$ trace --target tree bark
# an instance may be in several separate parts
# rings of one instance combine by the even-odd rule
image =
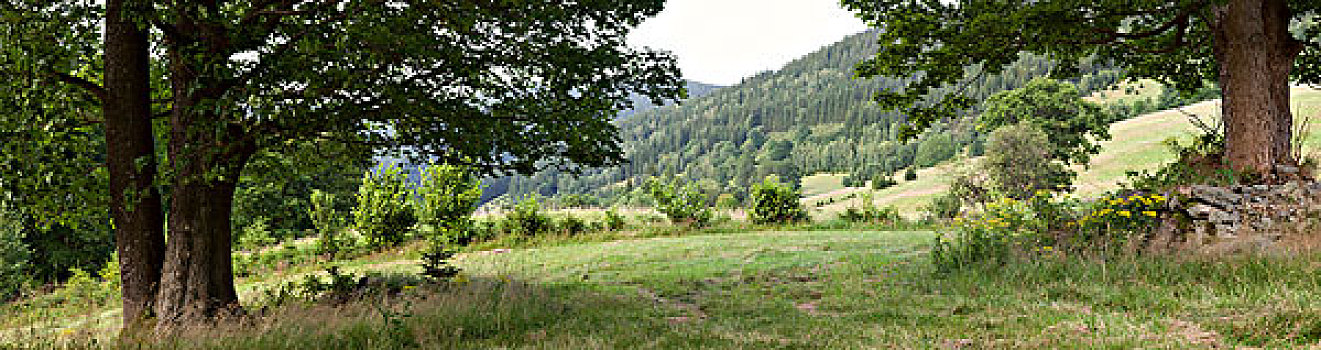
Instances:
[[[156,166],[150,95],[150,62],[148,36],[145,25],[132,20],[131,9],[143,5],[133,0],[108,0],[107,5],[106,32],[104,37],[105,57],[104,80],[106,95],[102,110],[107,143],[107,163],[111,200],[111,208],[121,275],[124,331],[131,332],[142,329],[151,317],[160,275],[165,244],[161,195],[153,184],[156,177]]]
[[[232,202],[236,181],[227,176],[219,180],[199,180],[205,173],[188,172],[180,176],[181,180],[175,182],[171,195],[171,210],[169,220],[169,238],[156,311],[160,318],[158,329],[168,331],[209,320],[215,317],[239,311],[238,298],[234,285],[230,246]]]
[[[1219,67],[1219,80],[1223,92],[1222,117],[1225,123],[1226,160],[1229,167],[1241,173],[1264,175],[1271,174],[1275,165],[1292,163],[1291,146],[1293,118],[1290,109],[1289,75],[1296,57],[1302,51],[1302,43],[1292,37],[1288,29],[1290,13],[1285,0],[1233,0],[1212,9],[1213,19],[1214,50]]]

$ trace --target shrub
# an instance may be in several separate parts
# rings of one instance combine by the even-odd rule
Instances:
[[[1167,197],[1158,193],[1149,194],[1133,193],[1127,194],[1111,194],[1098,199],[1085,209],[1085,213],[1072,224],[1078,229],[1067,237],[1068,241],[1064,242],[1074,247],[1115,251],[1127,245],[1131,237],[1155,231],[1160,223],[1162,215],[1166,214],[1168,210],[1165,204]]]
[[[1033,229],[1036,225],[1032,222],[1034,215],[1026,203],[1009,198],[994,203],[988,204],[980,217],[969,220],[956,219],[948,238],[943,235],[937,237],[931,255],[934,265],[941,271],[947,271],[978,264],[1002,265],[1008,263],[1020,253],[1028,251],[1032,248],[1050,249],[1052,245],[1043,241],[1042,232]]]
[[[98,306],[107,305],[119,290],[111,288],[112,284],[99,281],[89,273],[81,269],[75,268],[70,271],[72,276],[65,283],[61,290],[58,292],[68,299],[70,304],[90,305],[94,305]]]
[[[587,232],[589,228],[585,221],[571,214],[562,218],[559,222],[557,226],[564,234],[572,236]]]
[[[351,249],[355,242],[349,237],[341,234],[342,220],[334,206],[335,198],[333,194],[314,189],[309,199],[309,216],[318,232],[317,249],[318,254],[327,254],[333,256],[339,254],[342,250]]]
[[[1164,143],[1178,159],[1152,172],[1127,172],[1128,182],[1125,187],[1145,191],[1164,191],[1181,185],[1194,184],[1204,184],[1221,186],[1241,183],[1247,180],[1229,168],[1223,157],[1223,136],[1207,133],[1196,138],[1189,144],[1182,144],[1176,139],[1167,139]]]
[[[938,238],[931,256],[939,269],[948,270],[975,264],[1004,264],[1020,258],[1029,258],[1059,253],[1086,254],[1107,257],[1123,252],[1119,248],[1127,247],[1131,237],[1149,232],[1159,224],[1165,197],[1158,194],[1110,195],[1087,205],[1071,198],[1040,191],[1027,200],[1004,198],[986,205],[980,216],[969,220],[955,219],[950,236]]]
[[[481,182],[469,168],[459,166],[430,164],[423,172],[421,182],[417,190],[418,202],[415,207],[419,221],[428,231],[428,246],[422,254],[423,275],[435,280],[447,279],[457,274],[460,270],[448,262],[456,252],[456,247],[467,243],[466,233],[472,225],[471,217],[481,196]]]
[[[31,262],[31,252],[24,242],[24,234],[20,220],[13,219],[4,212],[0,210],[0,302],[14,297],[31,283],[28,269]]]
[[[656,204],[656,209],[662,213],[674,223],[698,227],[706,226],[712,218],[712,212],[709,204],[698,186],[692,183],[683,183],[677,178],[667,181],[652,178],[647,184],[647,189]]]
[[[1051,158],[1053,153],[1053,146],[1045,133],[1026,124],[1017,124],[997,129],[990,134],[986,150],[986,155],[981,165],[983,170],[998,191],[1009,197],[1022,200],[1032,197],[1039,190],[1059,191],[1067,189],[1072,181],[1073,173],[1065,168],[1064,164]]]
[[[902,219],[899,214],[897,209],[892,206],[888,206],[883,208],[878,208],[874,203],[873,198],[873,194],[869,192],[863,192],[860,206],[851,206],[839,214],[839,218],[847,222],[884,223],[898,223]]]
[[[879,175],[874,177],[871,184],[873,189],[880,190],[895,186],[899,183],[894,180],[890,176],[886,175]]]
[[[778,178],[772,175],[765,178],[761,184],[754,185],[751,190],[751,207],[749,211],[749,217],[752,222],[758,224],[765,224],[772,223],[776,224],[809,221],[809,215],[799,200],[799,193],[791,187],[778,181]]]
[[[353,211],[354,227],[366,240],[368,246],[375,249],[399,244],[403,242],[413,228],[416,218],[409,204],[409,192],[406,185],[406,177],[397,165],[379,167],[365,174],[358,193],[357,204]]]
[[[604,228],[610,230],[621,230],[626,226],[626,222],[623,216],[617,213],[617,210],[611,209],[604,212],[603,220]]]
[[[515,205],[512,211],[507,214],[505,219],[507,228],[511,233],[527,237],[531,237],[541,235],[550,232],[553,228],[552,220],[547,216],[541,212],[541,206],[537,199],[533,197],[527,197]]]
[[[238,246],[242,249],[247,250],[256,250],[262,247],[269,246],[278,243],[280,240],[271,235],[268,219],[259,216],[252,219],[248,225],[242,228],[239,238]]]
[[[958,151],[958,147],[948,133],[932,134],[920,142],[915,155],[914,162],[916,166],[923,167],[930,167],[950,159],[954,157]]]
[[[716,200],[716,206],[721,209],[732,209],[740,207],[741,205],[738,200],[734,195],[727,193],[723,193],[718,196]]]
[[[962,208],[962,201],[956,193],[952,192],[948,192],[932,199],[928,205],[924,209],[932,218],[947,219],[952,219],[958,216]]]
[[[907,181],[913,181],[917,180],[917,174],[915,168],[916,167],[908,167],[904,174],[904,180]]]

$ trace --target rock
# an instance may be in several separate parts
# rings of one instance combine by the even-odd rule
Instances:
[[[1194,218],[1201,219],[1206,219],[1210,217],[1211,213],[1219,210],[1211,206],[1202,204],[1198,204],[1188,209],[1188,214]]]
[[[1243,201],[1243,196],[1232,192],[1223,188],[1199,185],[1192,186],[1192,197],[1204,203],[1213,205],[1222,209],[1229,209]]]
[[[1291,175],[1299,173],[1299,168],[1295,166],[1285,165],[1276,165],[1276,172],[1280,174]]]
[[[1218,224],[1224,225],[1228,225],[1236,223],[1239,221],[1239,215],[1234,212],[1218,210],[1211,210],[1208,215],[1208,220],[1213,223]]]

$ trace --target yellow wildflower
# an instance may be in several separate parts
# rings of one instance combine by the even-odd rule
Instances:
[[[1124,211],[1120,211],[1119,210],[1118,215],[1125,217],[1131,217],[1131,213],[1129,211],[1125,210]]]
[[[1158,216],[1158,213],[1154,211],[1144,211],[1143,214],[1150,217],[1154,217]]]

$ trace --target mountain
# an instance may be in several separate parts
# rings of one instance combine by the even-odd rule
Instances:
[[[645,112],[660,107],[674,105],[674,102],[668,102],[663,106],[658,106],[652,103],[650,99],[640,95],[634,94],[630,98],[635,106],[631,109],[623,111],[618,114],[617,119],[625,119],[638,113]],[[689,80],[685,80],[685,86],[688,92],[688,99],[693,99],[702,97],[710,94],[723,86],[707,84]]]
[[[624,201],[638,200],[636,187],[648,177],[677,173],[696,180],[709,195],[730,194],[742,199],[749,185],[772,173],[792,183],[802,175],[823,172],[849,173],[865,178],[891,174],[919,163],[924,166],[948,159],[959,152],[979,153],[981,137],[969,124],[974,111],[961,118],[938,124],[914,142],[896,141],[897,126],[905,120],[902,112],[884,111],[870,99],[876,92],[900,87],[903,80],[891,78],[858,79],[853,76],[853,66],[875,53],[875,32],[864,32],[844,39],[794,61],[775,71],[759,73],[733,86],[715,89],[703,96],[696,95],[681,104],[637,111],[617,121],[628,163],[621,166],[590,170],[578,175],[551,170],[525,177],[516,177],[490,195],[540,195],[589,194],[605,198],[620,198]],[[1047,75],[1056,64],[1047,58],[1025,55],[1001,74],[970,80],[964,92],[978,101],[1000,91],[1021,87],[1033,78]],[[1121,77],[1119,71],[1102,64],[1080,64],[1081,78],[1072,80],[1086,93],[1111,85]]]

